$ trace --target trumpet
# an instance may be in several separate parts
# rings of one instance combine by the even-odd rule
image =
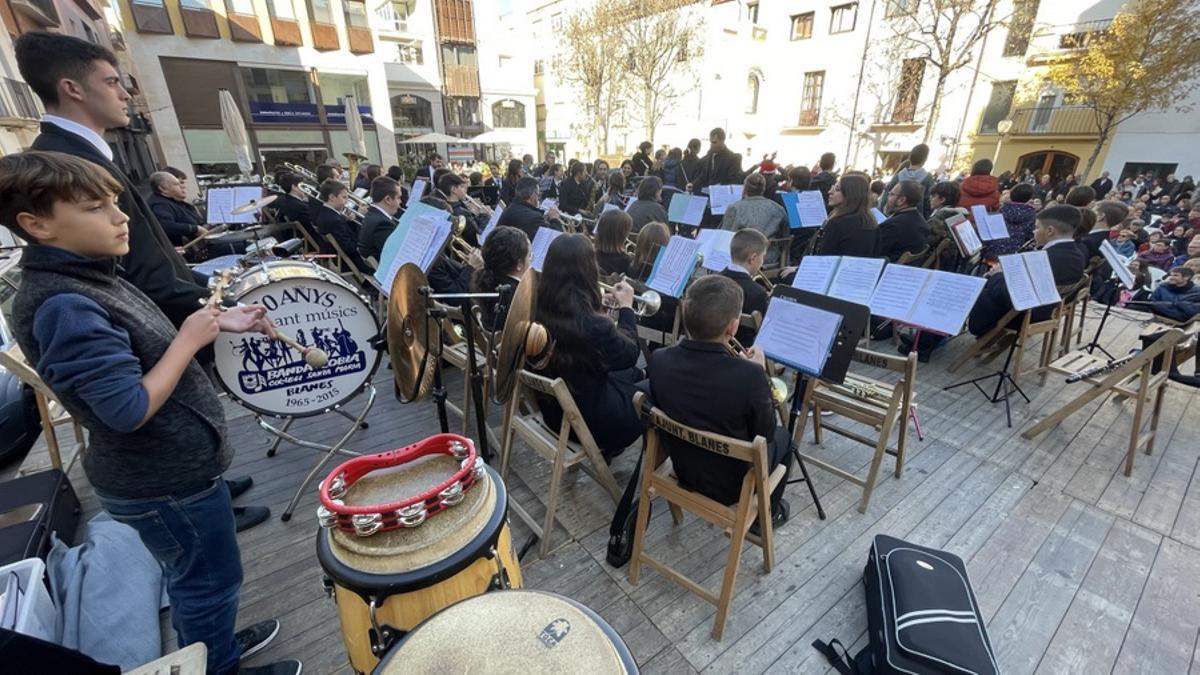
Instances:
[[[476,251],[476,248],[470,245],[462,236],[466,228],[466,217],[460,216],[452,216],[451,231],[451,238],[449,242],[449,249],[451,254],[462,263],[467,263],[472,254]]]
[[[764,274],[759,273],[754,276],[753,280],[763,286],[767,293],[770,294],[773,292],[774,284],[763,275]]]
[[[468,194],[463,197],[463,203],[473,215],[481,215],[485,214],[490,217],[494,210]]]
[[[776,404],[781,404],[787,401],[789,394],[787,383],[783,378],[776,376],[768,376],[769,387],[772,399]],[[735,337],[730,337],[727,347],[731,354],[745,358],[747,351]]]
[[[661,297],[656,291],[648,290],[644,294],[633,296],[635,314],[640,317],[644,317],[653,315],[657,313],[661,307],[662,302]],[[606,283],[600,282],[599,286],[601,290],[611,292],[614,290],[614,286]]]
[[[858,379],[848,374],[842,384],[826,384],[828,388],[845,396],[867,402],[873,399],[884,402],[890,400],[890,394],[882,390],[873,382]]]

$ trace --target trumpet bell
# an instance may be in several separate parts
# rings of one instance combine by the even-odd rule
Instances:
[[[787,384],[783,378],[775,376],[769,377],[769,384],[772,398],[775,403],[780,404],[786,402],[789,396],[789,392]]]
[[[650,316],[655,314],[660,310],[662,303],[661,297],[656,291],[648,290],[640,296],[641,300],[639,311],[635,312],[640,316]]]

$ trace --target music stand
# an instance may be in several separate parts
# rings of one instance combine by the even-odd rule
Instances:
[[[991,403],[1004,402],[1007,422],[1007,426],[1011,428],[1012,424],[1010,397],[1012,391],[1018,392],[1027,403],[1031,402],[1029,398],[1018,385],[1008,370],[1019,341],[1014,335],[1012,338],[1002,367],[997,371],[944,387],[945,392],[961,386],[972,385]],[[995,390],[990,394],[979,384],[994,377],[997,378]],[[1022,319],[1023,315],[1019,314],[1017,319]],[[1011,383],[1012,389],[1008,388]]]
[[[1092,298],[1106,305],[1093,339],[1082,348],[1092,355],[1097,348],[1112,361],[1116,358],[1100,344],[1099,340],[1113,306],[1119,301],[1122,284],[1117,279],[1112,278],[1102,281],[1102,286]]]

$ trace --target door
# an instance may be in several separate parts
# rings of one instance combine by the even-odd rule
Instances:
[[[1026,168],[1030,170],[1037,179],[1046,174],[1051,175],[1051,184],[1056,184],[1075,172],[1079,160],[1077,156],[1069,153],[1047,150],[1027,154],[1018,159],[1017,176],[1023,175]]]

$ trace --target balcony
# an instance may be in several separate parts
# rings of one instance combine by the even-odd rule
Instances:
[[[453,64],[446,64],[445,69],[445,92],[447,96],[478,98],[480,94],[478,71],[477,67]]]
[[[313,40],[313,46],[316,50],[325,51],[340,50],[340,42],[335,24],[314,21],[310,23]]]
[[[349,45],[349,49],[352,53],[361,54],[373,53],[375,51],[370,29],[348,25],[346,27]]]
[[[22,126],[36,126],[37,122],[41,117],[41,111],[29,85],[22,81],[10,78],[4,78],[4,95],[0,97],[0,124],[7,127]]]
[[[243,42],[262,42],[262,36],[260,26],[257,15],[229,12],[227,15],[232,40]]]
[[[57,28],[60,24],[59,16],[53,0],[12,0],[10,4],[12,10],[20,14],[41,28]]]
[[[1073,58],[1097,39],[1101,39],[1112,20],[1094,21],[1050,27],[1038,33],[1031,38],[1026,51],[1028,65],[1042,65]]]
[[[393,2],[381,6],[375,10],[375,26],[381,32],[395,34],[407,34],[410,29],[410,11],[404,2]]]
[[[1014,122],[1010,132],[1010,136],[1049,136],[1094,137],[1098,133],[1095,119],[1091,109],[1079,106],[1069,106],[1065,107],[1041,107],[1021,108],[1013,110],[1008,118]]]
[[[298,46],[303,45],[301,31],[298,21],[271,16],[270,20],[272,33],[274,37],[274,44],[278,46]]]

